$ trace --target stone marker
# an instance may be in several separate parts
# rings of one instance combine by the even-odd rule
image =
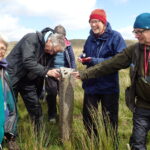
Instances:
[[[60,67],[60,72],[62,76],[62,78],[59,83],[59,114],[60,112],[59,120],[59,124],[61,136],[62,141],[66,141],[70,140],[70,137],[72,128],[73,114],[74,96],[74,92],[73,88],[74,82],[74,78],[69,74],[74,71],[73,69],[69,68]]]

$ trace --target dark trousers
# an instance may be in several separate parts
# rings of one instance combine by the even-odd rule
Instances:
[[[37,83],[41,82],[40,81],[35,79],[36,80],[31,81],[26,77],[25,77],[19,81],[14,87],[14,92],[17,99],[18,93],[20,93],[21,97],[22,97],[28,112],[31,118],[31,119],[36,126],[38,127],[41,121],[42,114],[42,110],[41,105],[39,101],[39,95],[40,95],[38,90]],[[39,85],[40,87],[40,84]]]
[[[107,133],[107,121],[109,121],[111,124],[116,134],[117,134],[118,122],[118,112],[119,102],[118,104],[119,97],[119,93],[113,93],[115,94],[103,95],[96,95],[84,94],[83,112],[83,120],[85,127],[86,128],[89,135],[91,135],[92,128],[96,136],[98,134],[94,124],[93,119],[91,115],[91,110],[93,109],[97,111],[98,109],[98,105],[101,101],[102,110],[103,120],[105,125],[106,131]],[[107,119],[108,119],[110,120],[106,120]]]
[[[141,108],[136,108],[136,109],[133,115],[133,129],[132,134],[130,138],[130,142],[131,150],[144,150],[148,149],[146,147],[146,139],[148,132],[150,129],[150,110]]]
[[[56,101],[58,90],[58,80],[55,79],[51,77],[47,77],[49,78],[46,78],[46,83],[45,81],[47,95],[46,100],[47,100],[48,110],[48,118],[50,119],[56,117],[57,114]]]

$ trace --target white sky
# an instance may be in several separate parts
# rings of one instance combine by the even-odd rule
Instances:
[[[111,16],[111,13],[118,13],[115,7],[125,7],[129,2],[129,0],[72,0],[0,0],[0,34],[4,35],[9,41],[13,41],[18,40],[24,35],[29,32],[34,32],[48,26],[52,26],[52,27],[56,25],[61,24],[66,27],[69,39],[77,38],[78,39],[86,39],[89,33],[90,28],[88,22],[89,16],[92,10],[96,8],[103,7],[108,11],[108,17],[113,24],[115,24],[115,17],[118,17],[113,15],[114,21]],[[133,30],[132,28],[133,20],[131,25],[125,24],[121,26],[122,20],[120,20],[120,26],[116,21],[115,30],[120,31],[125,39],[133,39],[133,36],[131,32]],[[135,18],[137,12],[129,14],[128,18]],[[126,12],[118,12],[123,14],[121,15],[126,15],[129,10]],[[112,6],[108,5],[109,3],[113,4]]]

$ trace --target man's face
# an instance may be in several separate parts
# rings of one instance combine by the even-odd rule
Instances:
[[[150,46],[150,30],[143,29],[137,28],[135,28],[133,32],[135,34],[135,38],[137,38],[139,42],[139,43],[143,44],[148,45]]]
[[[56,46],[55,47],[49,39],[45,44],[45,48],[44,49],[45,53],[47,53],[51,55],[53,55],[57,53],[62,51],[61,47],[58,45]]]
[[[0,61],[3,57],[4,58],[7,48],[5,44],[1,42],[0,43]]]
[[[105,26],[100,20],[96,19],[91,19],[89,23],[93,32],[94,32],[94,34],[100,35],[104,33],[106,27]]]

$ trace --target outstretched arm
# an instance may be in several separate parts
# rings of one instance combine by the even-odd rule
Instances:
[[[77,72],[72,73],[74,77],[78,78],[79,79],[85,80],[86,79],[93,78],[97,78],[101,76],[113,73],[121,69],[125,69],[125,68],[129,67],[130,63],[131,64],[133,49],[131,48],[126,48],[123,52],[119,53],[110,59],[96,65],[85,70]]]

